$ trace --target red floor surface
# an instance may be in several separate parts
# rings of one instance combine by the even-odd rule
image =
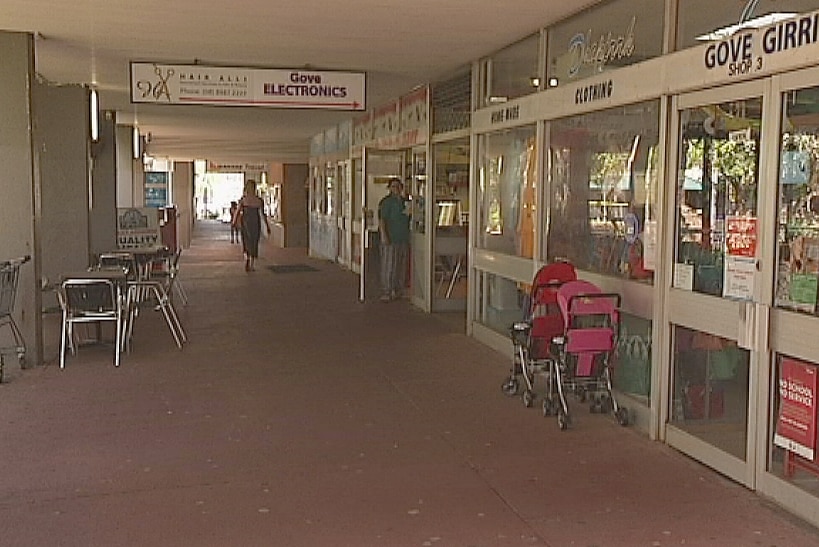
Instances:
[[[82,346],[61,371],[56,363],[59,317],[47,315],[48,364],[27,371],[11,365],[0,391],[0,545],[17,546],[596,546],[819,546],[819,533],[748,490],[606,416],[578,412],[573,429],[560,433],[555,422],[499,392],[511,359],[459,333],[452,322],[417,311],[406,302],[361,304],[356,300],[357,277],[333,264],[307,258],[303,250],[264,249],[256,271],[245,274],[238,245],[230,245],[228,225],[200,222],[192,247],[183,253],[180,276],[191,302],[179,308],[190,342],[178,351],[159,314],[149,310],[136,320],[132,352],[114,369],[110,346]],[[267,265],[308,264],[317,271],[272,273]]]

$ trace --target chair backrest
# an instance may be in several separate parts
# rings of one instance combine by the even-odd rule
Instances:
[[[112,281],[104,279],[67,279],[61,284],[62,302],[69,314],[116,314],[119,305],[116,286]]]
[[[129,278],[134,278],[137,273],[137,266],[135,258],[132,253],[124,252],[113,252],[100,254],[98,259],[97,268],[102,269],[108,269],[119,268],[123,269]]]

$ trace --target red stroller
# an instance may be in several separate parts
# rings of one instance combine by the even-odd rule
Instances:
[[[557,301],[563,321],[563,334],[554,339],[553,353],[556,357],[552,362],[554,368],[549,375],[549,392],[543,403],[544,416],[556,414],[560,429],[565,430],[571,422],[570,414],[566,396],[567,390],[574,392],[583,403],[590,393],[592,400],[590,407],[591,412],[612,412],[622,426],[628,425],[628,412],[626,408],[619,406],[612,392],[610,369],[612,356],[618,344],[620,294],[602,292],[598,287],[586,281],[572,281],[562,285],[557,291]]]
[[[568,262],[558,262],[542,266],[534,277],[528,299],[524,321],[514,323],[510,328],[510,335],[513,345],[513,364],[509,378],[502,385],[502,391],[510,397],[518,394],[520,386],[518,376],[522,376],[526,385],[522,397],[525,406],[530,407],[535,399],[534,384],[536,375],[550,373],[553,367],[550,347],[553,338],[563,333],[563,319],[557,304],[557,290],[562,284],[576,279],[576,269]]]

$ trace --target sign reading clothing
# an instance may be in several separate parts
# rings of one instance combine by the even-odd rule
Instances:
[[[350,110],[366,110],[366,74],[357,72],[319,71],[296,69],[261,69],[196,65],[170,65],[147,62],[132,62],[130,66],[131,76],[131,103],[206,105],[253,106],[304,109]]]

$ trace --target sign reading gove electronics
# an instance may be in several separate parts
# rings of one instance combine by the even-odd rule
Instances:
[[[131,62],[131,103],[245,106],[254,106],[307,109],[352,110],[366,110],[365,92],[366,88],[366,74],[357,72],[323,71],[300,69],[262,69],[197,65],[170,65],[147,62]]]
[[[780,22],[767,27],[736,33],[722,40],[711,43],[704,50],[704,65],[706,69],[718,72],[727,77],[736,77],[755,74],[774,68],[769,65],[777,54],[786,52],[792,61],[793,56],[805,50],[810,46],[819,43],[819,12]]]

